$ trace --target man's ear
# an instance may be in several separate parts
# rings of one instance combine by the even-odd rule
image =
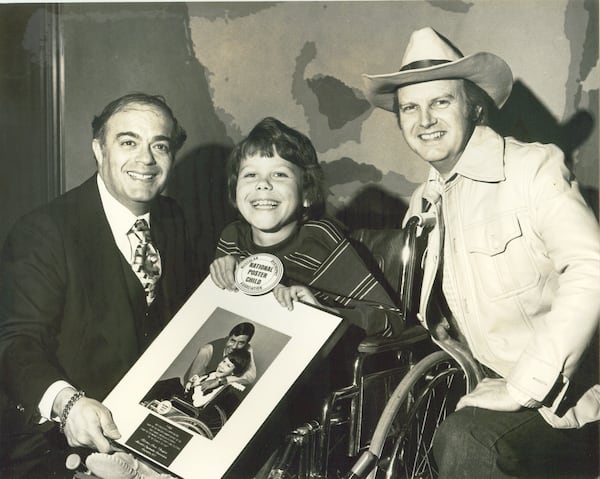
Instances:
[[[306,199],[304,199],[302,204],[304,208],[309,208],[310,206],[310,202],[309,200],[305,198]]]
[[[103,149],[101,143],[99,139],[94,139],[92,142],[92,147],[95,159],[99,165],[102,163],[103,157]]]

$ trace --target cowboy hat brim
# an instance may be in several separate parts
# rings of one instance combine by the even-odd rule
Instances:
[[[486,52],[479,52],[453,61],[419,69],[401,71],[387,74],[375,75],[362,74],[365,87],[365,94],[370,103],[377,107],[394,112],[394,99],[395,91],[402,86],[409,84],[445,79],[467,79],[473,82],[485,91],[499,108],[505,103],[509,96],[512,88],[513,78],[511,70],[507,63],[496,55]]]

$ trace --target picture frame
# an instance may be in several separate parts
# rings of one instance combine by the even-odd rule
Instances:
[[[254,296],[219,289],[208,277],[197,289],[161,333],[106,398],[103,402],[110,410],[122,436],[116,443],[134,455],[161,469],[184,479],[197,477],[201,468],[203,479],[219,479],[224,477],[289,391],[311,364],[328,354],[343,332],[342,318],[320,308],[295,301],[293,311],[282,307],[271,293]],[[226,386],[230,394],[220,390],[206,405],[196,408],[188,395],[180,394],[167,400],[163,397],[151,398],[157,384],[170,384],[183,390],[183,377],[203,346],[226,338],[239,323],[252,323],[255,332],[249,342],[257,373],[254,382],[243,387]],[[231,407],[232,395],[237,402]],[[227,396],[230,402],[221,402]]]

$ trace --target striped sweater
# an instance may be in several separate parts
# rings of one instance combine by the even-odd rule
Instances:
[[[258,246],[253,242],[250,225],[241,220],[231,223],[223,230],[217,246],[216,258],[231,254],[241,260],[256,253],[269,253],[278,257],[284,265],[284,276],[281,282],[286,285],[303,285],[309,287],[321,304],[337,308],[341,315],[351,323],[364,329],[367,334],[392,334],[391,324],[400,324],[397,318],[392,320],[390,316],[399,314],[388,294],[372,275],[358,254],[348,241],[341,225],[333,219],[309,220],[298,227],[296,233],[279,244],[267,247]]]

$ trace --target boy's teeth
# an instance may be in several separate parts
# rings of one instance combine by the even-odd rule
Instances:
[[[255,206],[276,206],[276,202],[272,201],[264,200],[257,200],[252,203],[254,207]]]

